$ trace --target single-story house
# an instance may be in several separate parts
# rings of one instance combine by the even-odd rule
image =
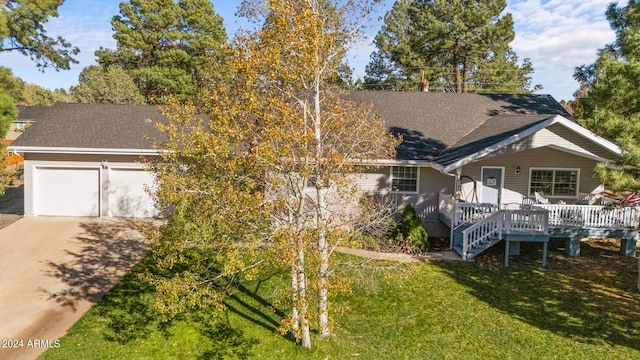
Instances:
[[[616,223],[594,220],[597,224],[576,221],[595,218],[591,213],[604,213],[594,202],[601,202],[604,186],[591,175],[597,163],[613,161],[622,151],[617,145],[598,136],[578,124],[552,97],[545,95],[505,95],[364,91],[351,92],[352,100],[371,104],[378,110],[391,132],[402,136],[396,159],[375,170],[361,175],[363,189],[389,195],[397,201],[399,209],[409,202],[416,208],[430,236],[452,238],[452,246],[465,260],[499,240],[540,240],[546,245],[550,234],[575,239],[580,236],[614,236],[628,238],[634,253],[636,232],[628,232],[631,227],[637,228],[637,214],[608,214]],[[164,120],[157,107],[144,105],[55,104],[40,117],[9,149],[25,155],[25,214],[55,216],[150,216],[156,214],[152,199],[143,189],[153,180],[139,161],[141,156],[156,156],[157,152],[147,139],[161,135],[146,118],[155,122]],[[535,225],[528,233],[521,228],[514,233],[504,229],[505,223],[522,225],[522,218]]]
[[[415,207],[431,236],[452,238],[451,247],[467,260],[501,240],[512,241],[517,249],[520,241],[540,241],[546,245],[550,236],[567,237],[567,247],[572,255],[578,254],[580,237],[624,237],[624,254],[634,255],[638,224],[638,208],[616,209],[602,206],[604,186],[592,176],[594,168],[598,162],[611,162],[622,153],[617,145],[580,126],[563,107],[549,95],[507,95],[387,92],[364,91],[351,93],[353,99],[375,105],[391,132],[403,136],[403,142],[399,145],[395,162],[386,168],[367,174],[364,184],[397,197],[399,206],[409,203]]]

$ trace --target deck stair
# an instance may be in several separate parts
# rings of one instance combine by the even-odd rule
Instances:
[[[565,239],[568,256],[579,256],[580,239],[585,237],[606,238],[621,238],[621,253],[625,256],[635,256],[637,247],[640,224],[640,206],[629,206],[553,204],[503,204],[499,206],[494,204],[464,202],[456,200],[454,196],[441,192],[439,196],[439,214],[441,221],[450,228],[451,247],[465,260],[471,259],[502,240],[506,241],[505,252],[509,254],[509,243],[514,242],[543,242],[543,264],[550,235]],[[507,267],[508,254],[504,260]]]
[[[523,241],[548,242],[549,238],[548,217],[548,211],[541,209],[535,210],[501,210],[494,212],[483,218],[471,224],[468,223],[460,225],[453,230],[453,249],[461,256],[463,260],[469,260],[488,249],[502,240],[511,241]]]

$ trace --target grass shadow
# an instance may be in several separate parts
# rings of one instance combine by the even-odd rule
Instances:
[[[184,336],[174,329],[186,327],[197,331],[199,341],[198,350],[200,358],[250,358],[252,349],[259,341],[255,334],[255,329],[247,333],[243,330],[249,323],[257,326],[275,335],[285,314],[264,295],[280,284],[273,284],[281,281],[273,274],[264,274],[260,280],[230,284],[218,284],[231,290],[223,302],[227,310],[220,314],[214,314],[208,309],[192,309],[166,321],[155,309],[155,287],[141,277],[150,274],[170,277],[178,275],[185,268],[177,267],[172,270],[161,269],[156,266],[157,258],[150,252],[116,285],[103,297],[94,309],[104,325],[102,335],[105,340],[125,345],[130,342],[160,336],[167,339],[173,336]]]
[[[637,259],[623,257],[618,252],[619,244],[614,244],[609,240],[582,242],[581,257],[570,257],[563,254],[563,245],[555,241],[549,249],[548,269],[544,270],[537,268],[542,251],[534,246],[521,248],[521,256],[511,257],[509,270],[503,267],[504,255],[504,245],[498,246],[484,254],[477,257],[475,263],[437,263],[441,270],[459,283],[468,287],[471,294],[480,300],[511,316],[534,326],[581,342],[598,344],[604,342],[640,350],[640,294],[636,294],[637,268]]]

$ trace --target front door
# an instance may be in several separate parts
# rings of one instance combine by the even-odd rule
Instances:
[[[481,201],[483,203],[499,204],[501,199],[502,180],[503,176],[503,168],[497,168],[484,167],[482,170],[482,178]]]

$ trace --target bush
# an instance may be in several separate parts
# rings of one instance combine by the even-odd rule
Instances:
[[[403,210],[398,230],[402,237],[409,245],[414,246],[424,251],[428,251],[428,234],[422,223],[421,219],[417,215],[415,210],[409,203]]]

